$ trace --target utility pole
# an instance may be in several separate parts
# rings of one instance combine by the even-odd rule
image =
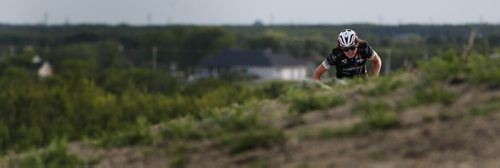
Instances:
[[[157,46],[153,46],[152,49],[152,70],[155,71],[156,71],[157,67],[157,63],[156,59],[157,59],[158,50]]]
[[[474,41],[477,35],[477,29],[472,29],[470,32],[467,44],[465,44],[464,49],[462,55],[462,56],[466,61],[467,59],[469,54],[473,48],[474,44]]]
[[[44,14],[43,23],[41,23],[45,26],[49,25],[48,24],[49,19],[49,15],[48,12],[45,12]]]
[[[148,28],[150,25],[151,27],[152,17],[151,13],[148,13],[147,18],[147,24]]]
[[[427,46],[425,38],[423,41],[424,54],[423,52],[423,60],[428,60],[429,58],[429,56]]]
[[[386,65],[384,67],[384,74],[388,74],[390,72],[391,68],[391,49],[387,49],[387,60],[382,61],[385,63],[382,65]]]

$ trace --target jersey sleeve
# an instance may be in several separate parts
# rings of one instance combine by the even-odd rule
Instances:
[[[370,60],[373,59],[374,55],[378,55],[377,52],[376,52],[373,50],[372,49],[373,52],[370,57],[371,58],[367,58]]]
[[[329,69],[335,65],[336,65],[336,61],[334,55],[329,55],[322,63],[323,66],[327,69]]]
[[[373,57],[376,53],[372,48],[371,46],[367,45],[365,47],[361,48],[360,54],[362,54],[365,58],[370,59],[374,58]]]

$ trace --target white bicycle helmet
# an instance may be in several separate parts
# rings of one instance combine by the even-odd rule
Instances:
[[[340,47],[350,47],[356,44],[356,42],[358,38],[355,32],[356,31],[354,31],[350,29],[345,29],[341,31],[338,36],[338,41],[340,45]]]

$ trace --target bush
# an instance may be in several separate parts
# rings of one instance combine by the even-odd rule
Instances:
[[[454,50],[448,52],[438,56],[434,57],[430,60],[420,62],[419,67],[423,77],[426,78],[423,80],[436,81],[434,80],[441,81],[445,81],[452,78],[464,73],[466,70],[463,58],[458,55]]]
[[[220,144],[229,148],[229,152],[232,154],[240,153],[249,150],[259,147],[270,147],[274,144],[279,144],[283,143],[285,139],[283,131],[278,129],[270,128],[264,128],[262,129],[253,129],[238,133],[226,134],[219,138],[219,142]]]
[[[223,86],[205,90],[201,95],[197,97],[193,97],[194,101],[194,105],[198,108],[197,111],[202,111],[207,109],[220,108],[228,106],[235,104],[242,104],[253,99],[257,98],[256,94],[248,87],[230,84],[232,85]]]
[[[114,133],[108,133],[101,137],[102,138],[98,141],[98,145],[106,148],[117,147],[121,147],[133,145],[146,144],[152,144],[153,140],[153,137],[150,132],[149,127],[145,118],[139,118],[136,125],[128,129],[125,129],[118,131]]]
[[[65,140],[58,141],[52,141],[48,148],[41,151],[33,151],[26,154],[18,158],[14,159],[8,161],[8,167],[34,167],[32,168],[39,167],[41,168],[46,167],[66,167],[68,168],[82,166],[88,166],[95,163],[95,161],[83,160],[74,155],[67,152],[67,144]]]
[[[362,127],[367,127],[370,129],[388,129],[398,127],[400,123],[397,117],[397,113],[392,110],[390,106],[383,102],[378,102],[362,101],[352,108],[354,112],[362,117],[362,124],[367,124],[364,125],[355,126],[360,128],[353,128],[357,131],[366,129]]]
[[[185,167],[189,162],[190,161],[189,154],[190,146],[187,144],[183,142],[177,142],[172,144],[171,145],[167,151],[170,157],[170,161],[169,161],[171,166],[177,168]]]
[[[470,72],[468,76],[468,82],[472,84],[478,84],[487,85],[493,87],[498,87],[498,81],[500,81],[500,60],[497,58],[491,58],[486,56],[478,55],[473,55],[469,58],[468,67],[470,70]]]
[[[388,129],[396,127],[400,125],[399,121],[395,112],[389,111],[376,111],[369,113],[369,115],[365,119],[364,123],[365,122],[371,127],[377,129]]]
[[[262,95],[261,97],[265,98],[274,99],[278,98],[284,94],[285,94],[287,90],[289,87],[288,82],[278,81],[271,81],[273,82],[269,82],[263,83],[257,86],[257,87],[255,90],[256,94],[258,94]]]
[[[496,86],[496,85],[500,79],[500,63],[497,58],[492,58],[487,56],[481,55],[470,55],[467,60],[465,60],[457,54],[453,52],[449,52],[439,56],[433,57],[430,61],[426,61],[420,62],[419,67],[423,74],[424,80],[431,81],[444,81],[455,78],[463,78],[465,77],[468,82],[472,84],[483,84],[491,86]]]
[[[399,88],[404,84],[402,81],[398,80],[385,79],[381,79],[377,86],[374,88],[367,91],[366,94],[372,96],[378,96],[386,94],[391,92]]]
[[[171,121],[165,124],[162,130],[162,136],[166,141],[174,143],[190,140],[198,140],[204,138],[213,140],[220,145],[228,148],[230,153],[238,153],[244,151],[253,149],[257,147],[268,147],[274,144],[280,143],[284,141],[284,134],[282,130],[260,122],[256,104],[248,104],[243,106],[236,106],[208,111],[201,113],[198,120],[188,117]]]
[[[445,105],[449,105],[453,103],[453,102],[456,98],[457,95],[454,92],[448,91],[444,88],[441,86],[436,85],[438,84],[433,84],[429,85],[422,85],[416,88],[414,92],[413,97],[415,101],[414,104],[417,105],[435,103],[441,103]]]
[[[163,128],[161,132],[162,137],[169,141],[172,140],[182,140],[191,139],[195,140],[200,139],[205,136],[205,132],[203,132],[202,127],[199,127],[199,123],[198,123],[191,117],[185,117],[183,118],[175,119],[167,122],[163,124]]]
[[[259,116],[255,108],[255,105],[248,105],[246,106],[237,106],[229,108],[223,109],[215,109],[211,111],[204,114],[202,118],[204,123],[206,123],[206,127],[210,128],[214,131],[222,133],[225,132],[238,132],[242,131],[256,128],[260,128],[264,126],[263,124],[259,122]]]
[[[161,92],[154,95],[151,90],[142,90],[134,85],[125,84],[117,90],[109,92],[97,85],[94,80],[83,78],[66,79],[56,76],[43,80],[39,80],[27,70],[22,68],[11,68],[1,69],[0,86],[6,91],[0,93],[0,147],[0,153],[4,153],[9,150],[20,151],[35,147],[42,147],[49,144],[52,139],[65,136],[70,140],[78,140],[83,137],[96,138],[102,138],[102,143],[112,146],[120,146],[128,144],[147,143],[149,135],[136,129],[137,125],[136,121],[138,117],[142,117],[153,124],[163,121],[189,115],[197,116],[199,111],[212,108],[218,108],[249,101],[255,98],[256,94],[246,87],[229,84],[221,86],[214,86],[215,89],[201,87],[191,95],[170,94],[166,95]],[[119,136],[128,139],[117,143]],[[6,130],[2,127],[11,128],[19,128]]]
[[[287,101],[291,104],[289,111],[303,113],[311,110],[324,109],[325,109],[338,106],[345,104],[346,100],[345,96],[325,94],[321,95],[320,95],[305,91],[301,90],[295,90],[288,93],[286,98],[284,99]]]
[[[334,129],[324,129],[320,130],[320,137],[323,138],[342,137],[347,137],[359,135],[364,135],[369,133],[373,128],[369,126],[366,122],[362,122],[353,125],[349,127],[340,128]]]
[[[326,139],[336,137],[346,137],[362,135],[368,134],[372,131],[377,130],[385,130],[400,127],[400,121],[398,120],[397,113],[392,111],[390,107],[386,103],[382,102],[361,101],[353,107],[352,111],[357,115],[361,116],[361,121],[350,126],[338,128],[322,128],[314,135],[318,137]]]
[[[366,116],[370,114],[371,113],[379,111],[389,111],[391,107],[386,103],[381,101],[376,101],[364,100],[359,102],[353,106],[352,111],[356,114],[362,116]]]
[[[320,138],[327,139],[335,137],[347,137],[364,135],[369,133],[374,130],[385,130],[395,128],[401,125],[397,119],[395,113],[380,113],[375,115],[377,117],[369,117],[362,120],[362,122],[355,124],[351,126],[339,128],[324,128],[320,129],[317,136]]]
[[[490,115],[497,112],[500,112],[500,105],[498,102],[498,98],[493,98],[491,99],[485,103],[471,108],[470,113],[471,115],[476,116],[485,116]]]

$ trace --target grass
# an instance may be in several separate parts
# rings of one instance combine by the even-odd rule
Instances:
[[[457,96],[458,95],[453,92],[449,91],[441,86],[433,85],[435,86],[429,86],[429,88],[417,89],[414,93],[413,95],[415,99],[417,105],[427,104],[436,103],[440,103],[444,105],[450,105],[453,103]]]
[[[442,86],[439,82],[435,81],[421,81],[414,85],[412,91],[410,95],[406,97],[401,99],[397,104],[396,111],[402,111],[407,108],[412,107],[437,103],[447,106],[452,105],[455,101],[458,95],[455,93]]]
[[[399,80],[394,80],[388,79],[382,78],[384,79],[381,79],[377,86],[367,91],[366,94],[370,96],[379,96],[387,94],[392,92],[396,90],[404,85],[404,82]]]
[[[166,142],[173,143],[180,141],[187,142],[185,141],[210,140],[225,148],[231,154],[235,154],[261,147],[270,147],[276,144],[284,143],[285,137],[282,129],[273,127],[266,123],[260,122],[257,104],[247,104],[249,105],[235,106],[228,108],[210,110],[203,113],[198,120],[190,117],[171,121],[166,123],[161,131],[162,137]]]
[[[161,132],[162,137],[168,140],[183,139],[190,139],[194,140],[204,138],[205,134],[200,127],[198,123],[193,118],[188,116],[183,118],[177,119],[172,120],[163,124],[163,128]]]
[[[136,125],[132,126],[128,129],[121,130],[114,133],[109,133],[104,135],[97,141],[97,145],[103,147],[107,148],[120,147],[135,145],[145,145],[152,144],[154,139],[149,129],[149,125],[145,118],[138,118]]]
[[[87,160],[81,159],[74,155],[67,152],[67,144],[66,140],[59,140],[57,141],[53,141],[47,148],[40,151],[32,151],[25,154],[17,158],[8,161],[8,167],[16,168],[19,167],[41,168],[48,167],[60,167],[64,168],[79,167],[90,166],[96,163],[98,160]]]
[[[372,131],[374,129],[364,122],[361,122],[348,127],[336,128],[335,129],[329,128],[331,129],[325,128],[321,129],[319,133],[320,133],[318,137],[327,139],[337,137],[348,137],[361,135],[365,135]]]
[[[372,128],[376,129],[380,129],[384,130],[392,128],[397,127],[401,124],[400,123],[395,112],[389,111],[374,111],[369,114],[362,120],[365,122]]]
[[[479,85],[485,85],[489,86],[493,88],[498,88],[498,81],[500,81],[500,60],[497,58],[491,58],[486,56],[478,55],[472,55],[469,59],[467,66],[467,69],[470,71],[468,77],[468,82],[472,84]]]
[[[489,100],[484,104],[473,107],[470,111],[469,114],[473,116],[487,116],[497,112],[500,112],[500,104],[498,98],[492,98]]]
[[[226,134],[219,138],[219,144],[228,148],[230,154],[235,154],[254,149],[260,147],[268,148],[275,144],[281,144],[285,141],[285,137],[283,131],[273,128],[265,128],[258,130],[251,130],[239,133]]]
[[[397,113],[393,111],[389,105],[384,102],[378,101],[369,101],[365,100],[360,102],[353,107],[352,110],[354,114],[358,115],[362,118],[361,122],[355,124],[351,126],[347,127],[332,129],[323,129],[319,131],[319,137],[325,138],[336,137],[348,137],[358,135],[363,135],[368,133],[374,130],[385,130],[400,127],[400,122]]]
[[[341,95],[326,94],[322,94],[301,90],[295,90],[290,92],[286,96],[286,101],[291,104],[289,111],[302,113],[313,110],[326,109],[342,105],[346,103],[346,98]]]
[[[191,148],[187,143],[183,142],[175,142],[177,143],[172,143],[168,149],[167,147],[167,153],[170,159],[169,158],[169,163],[171,167],[177,168],[181,168],[186,166],[190,161],[189,154],[189,150],[190,152]]]

